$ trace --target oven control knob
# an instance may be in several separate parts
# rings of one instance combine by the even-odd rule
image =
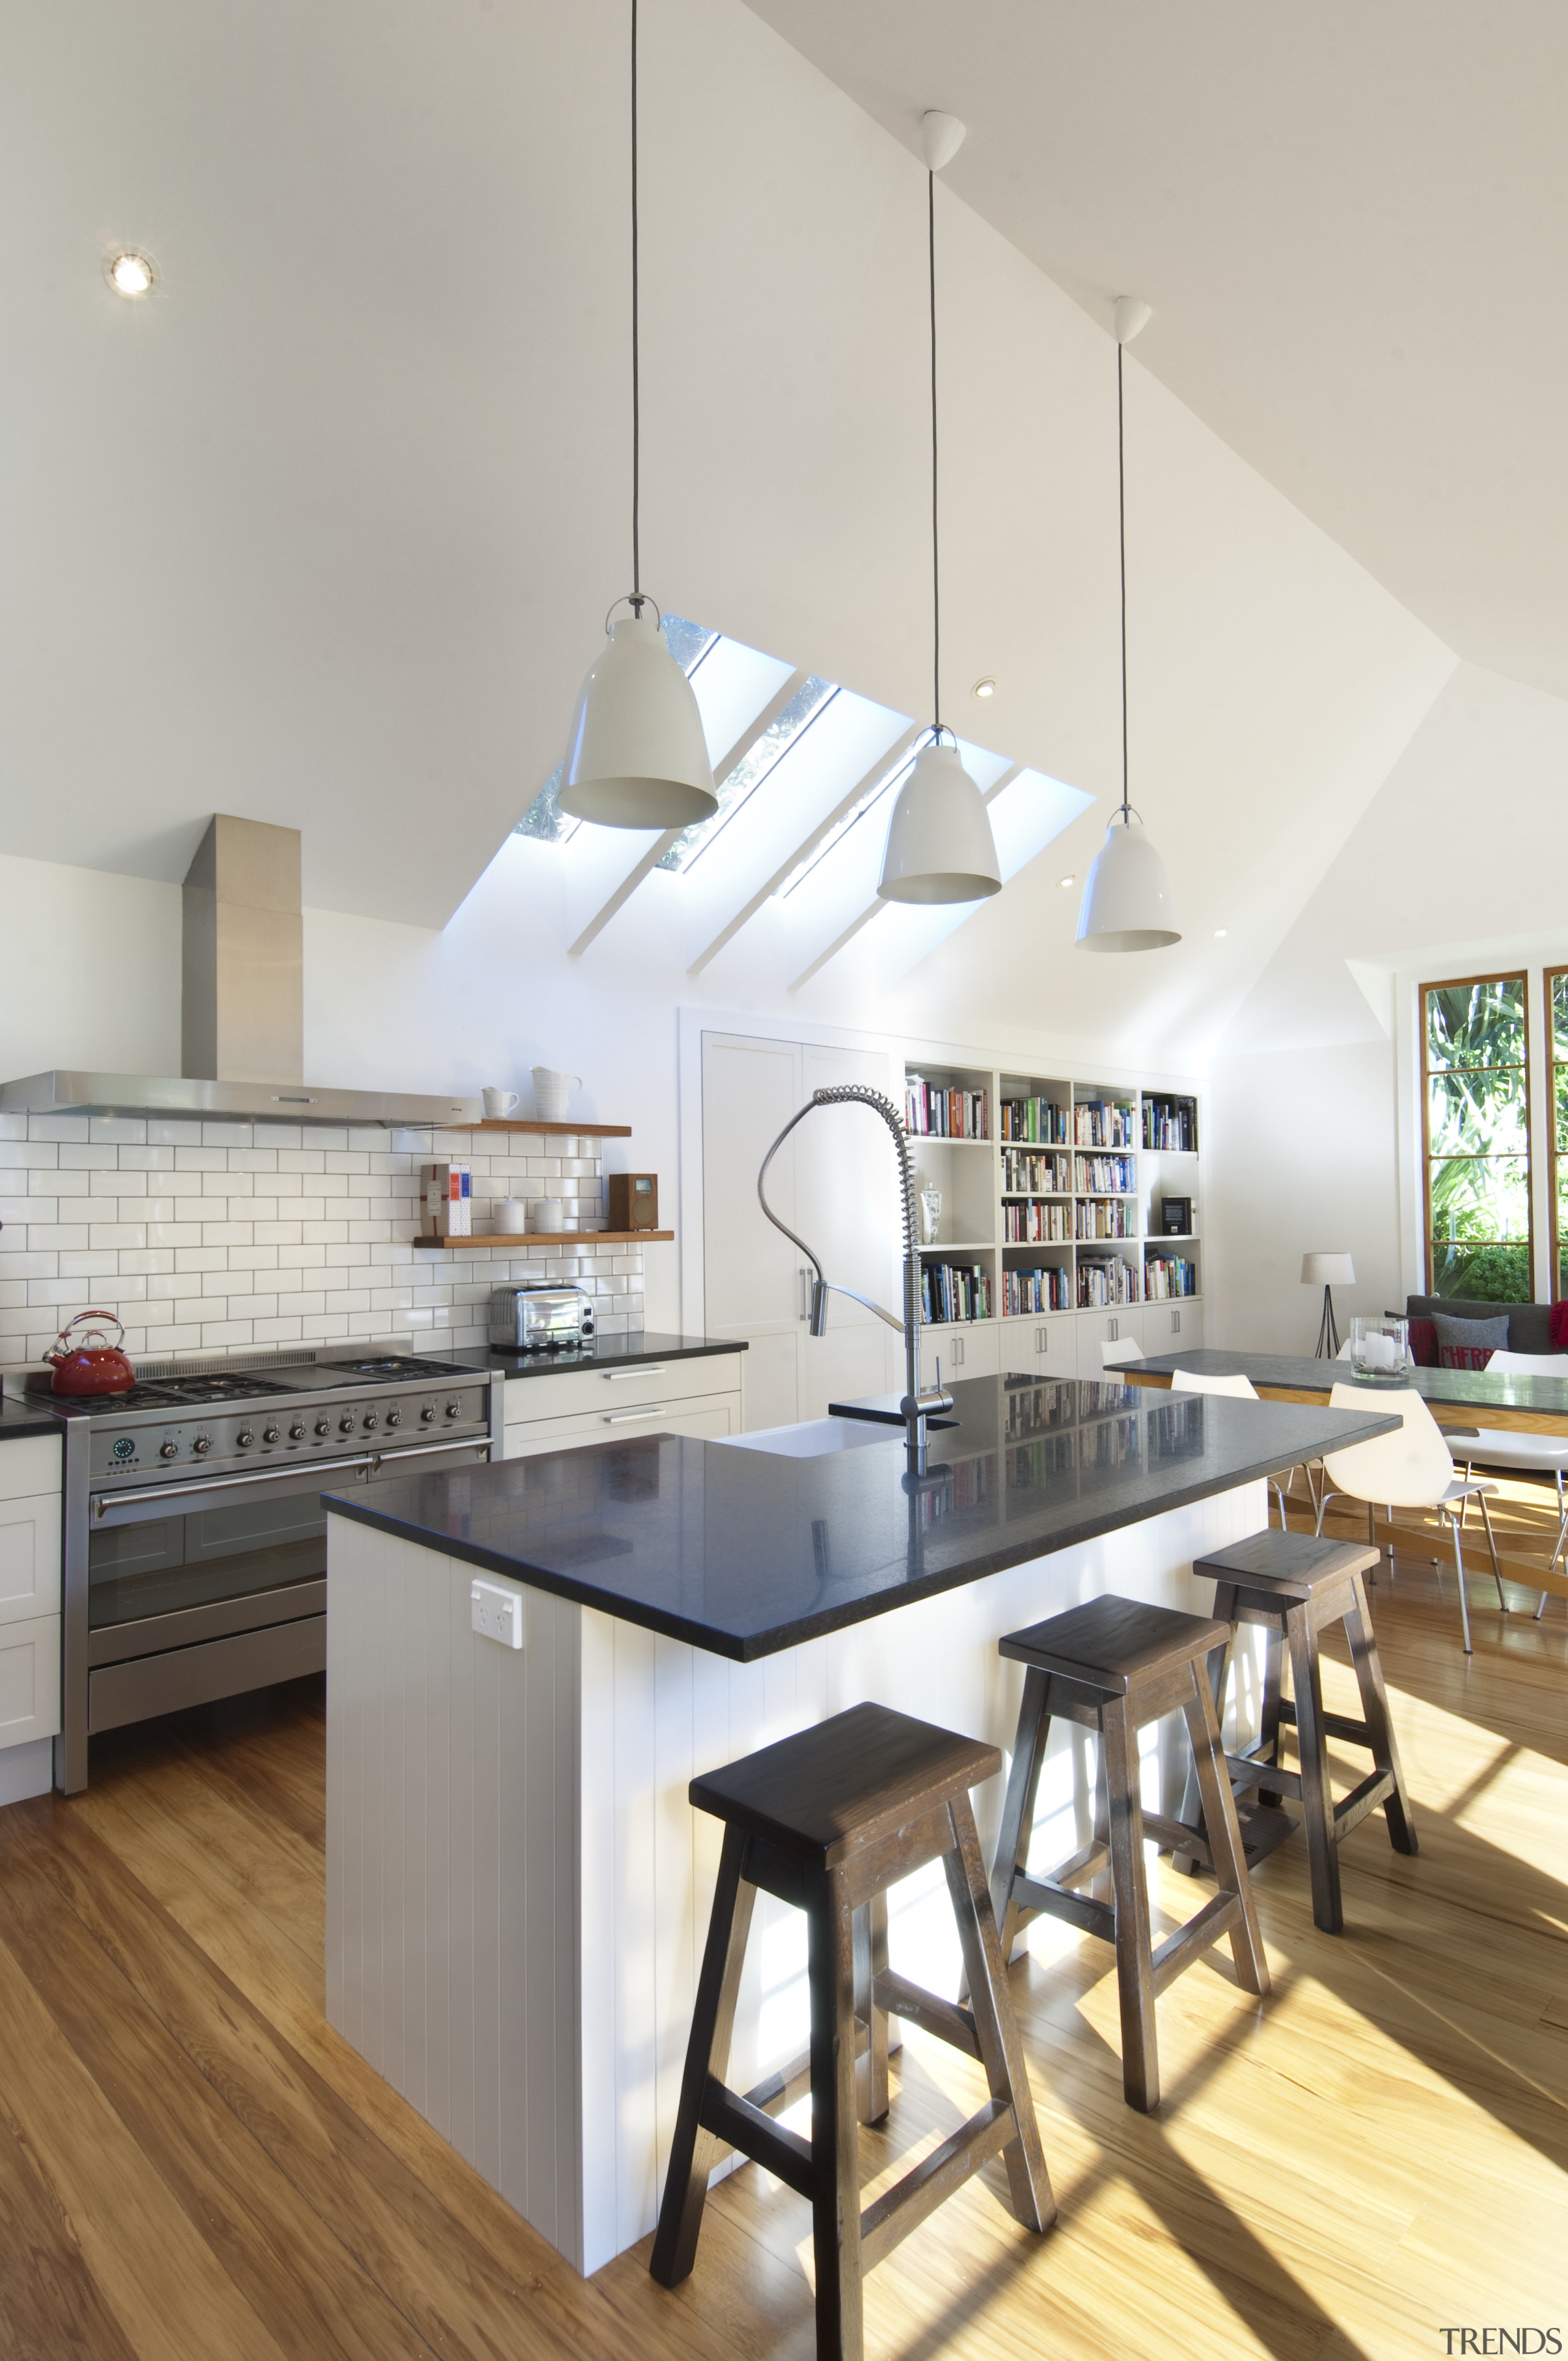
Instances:
[[[306,1433],[306,1428],[302,1421],[297,1421],[291,1425],[289,1432],[291,1440],[297,1441],[303,1439]],[[274,1439],[269,1435],[268,1439]]]
[[[330,1421],[324,1418],[318,1420],[314,1432],[318,1437],[324,1437],[330,1434],[332,1429]]]
[[[456,1400],[447,1401],[445,1405],[445,1414],[448,1419],[455,1419],[460,1415],[461,1405]]]
[[[373,1431],[378,1423],[378,1415],[374,1410],[366,1413],[363,1422],[364,1428],[367,1432]]]
[[[174,1458],[178,1452],[178,1444],[173,1439],[163,1441],[159,1447],[159,1456],[166,1460]]]
[[[345,1435],[354,1432],[355,1421],[352,1413],[346,1413],[339,1419],[339,1431]]]
[[[247,1427],[238,1431],[236,1437],[236,1446],[247,1449],[255,1440],[253,1430]],[[276,1440],[276,1430],[269,1430],[266,1440]]]
[[[436,1415],[433,1404],[426,1404],[422,1408],[421,1414],[422,1422],[432,1422]]]
[[[263,1430],[263,1442],[268,1444],[276,1444],[280,1438],[280,1430],[274,1422]]]
[[[203,1456],[209,1454],[213,1446],[211,1436],[203,1434],[193,1439],[192,1450],[196,1455]]]
[[[402,1414],[400,1409],[393,1408],[387,1412],[386,1424],[391,1429],[400,1425],[402,1419]]]

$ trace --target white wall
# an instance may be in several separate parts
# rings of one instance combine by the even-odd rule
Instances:
[[[1311,1353],[1321,1310],[1321,1290],[1300,1285],[1300,1257],[1310,1250],[1349,1250],[1354,1257],[1357,1283],[1334,1294],[1342,1336],[1353,1313],[1402,1307],[1395,1060],[1392,1042],[1379,1041],[1331,1048],[1219,1057],[1212,1067],[1210,1098],[1211,1180],[1206,1340],[1210,1345]]]

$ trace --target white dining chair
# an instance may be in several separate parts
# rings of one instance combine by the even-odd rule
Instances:
[[[1449,1521],[1453,1547],[1464,1652],[1472,1653],[1461,1536],[1461,1512],[1472,1498],[1480,1504],[1501,1611],[1508,1612],[1486,1502],[1495,1484],[1458,1477],[1449,1448],[1422,1396],[1413,1389],[1380,1389],[1372,1397],[1365,1386],[1339,1382],[1331,1389],[1331,1408],[1396,1414],[1401,1422],[1397,1431],[1323,1455],[1326,1482],[1316,1521],[1319,1534],[1329,1502],[1343,1496],[1367,1504],[1369,1545],[1376,1546],[1375,1503],[1436,1510]],[[1391,1531],[1387,1553],[1392,1564],[1394,1554]]]
[[[1560,1521],[1547,1571],[1552,1572],[1568,1539],[1568,1504],[1564,1489],[1564,1473],[1568,1466],[1568,1436],[1483,1428],[1463,1433],[1457,1457],[1466,1462],[1466,1475],[1476,1466],[1491,1470],[1553,1480]],[[1568,1355],[1517,1353],[1501,1348],[1492,1353],[1485,1375],[1546,1376],[1568,1380]],[[1549,1594],[1543,1588],[1534,1617],[1539,1621],[1543,1616]]]
[[[1244,1375],[1215,1375],[1178,1368],[1171,1373],[1170,1389],[1174,1392],[1200,1393],[1256,1401],[1259,1398],[1252,1382]],[[1288,1530],[1284,1486],[1276,1475],[1266,1478],[1269,1488],[1278,1505],[1282,1530]]]
[[[1144,1347],[1135,1340],[1120,1339],[1115,1341],[1101,1340],[1100,1350],[1102,1368],[1111,1369],[1124,1367],[1145,1357]]]

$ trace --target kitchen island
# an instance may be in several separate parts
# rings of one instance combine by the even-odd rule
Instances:
[[[926,1477],[909,1477],[902,1438],[847,1421],[718,1443],[652,1434],[382,1487],[376,1500],[329,1498],[327,2015],[333,2023],[582,2272],[594,2270],[654,2226],[720,1834],[685,1798],[690,1777],[868,1697],[1009,1746],[1022,1675],[995,1653],[1002,1633],[1106,1589],[1178,1606],[1198,1605],[1190,1562],[1265,1525],[1268,1473],[1387,1428],[1387,1417],[1194,1396],[1153,1400],[1123,1384],[1028,1378],[961,1381]],[[732,2081],[743,2089],[804,2048],[804,1950],[799,1915],[761,1900],[736,2021]],[[955,1990],[959,1965],[938,1872],[892,1894],[894,1962],[936,1989]],[[1091,1752],[1076,1731],[1048,1758],[1041,1787],[1041,1850],[1067,1853],[1089,1831]],[[469,1589],[476,1574],[521,1599],[521,1647],[503,1646],[472,1630]],[[976,1795],[982,1839],[992,1838],[1000,1795]],[[1149,1782],[1179,1779],[1182,1763],[1149,1757]]]

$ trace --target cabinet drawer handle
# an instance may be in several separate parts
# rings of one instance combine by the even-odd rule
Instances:
[[[604,1381],[612,1383],[667,1374],[663,1367],[654,1366],[615,1371],[601,1372]]]
[[[639,1410],[633,1410],[621,1412],[601,1414],[603,1423],[621,1423],[665,1415],[669,1406],[660,1404]]]

